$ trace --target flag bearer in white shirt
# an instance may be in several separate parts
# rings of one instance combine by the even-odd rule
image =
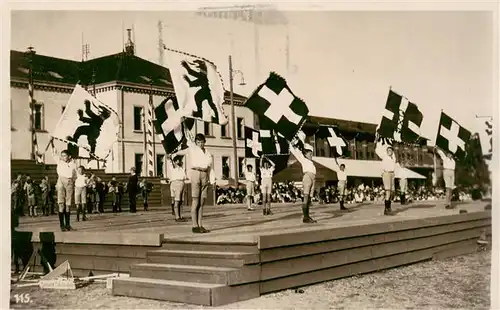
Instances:
[[[78,166],[77,171],[75,185],[75,204],[77,208],[77,221],[81,220],[80,219],[80,213],[82,213],[82,221],[86,221],[86,199],[87,193],[86,189],[88,184],[88,178],[85,172],[85,168],[82,166]]]
[[[347,183],[347,175],[345,171],[345,164],[341,163],[343,164],[338,165],[338,161],[337,164],[339,168],[340,169],[336,171],[338,180],[338,184],[337,186],[339,198],[340,210],[347,210],[347,209],[344,205],[344,200],[345,190]]]
[[[260,163],[261,185],[261,190],[263,198],[263,215],[272,215],[271,206],[272,181],[273,174],[275,169],[275,164],[268,158],[263,155],[260,159]]]
[[[70,207],[72,203],[72,199],[74,194],[74,184],[76,177],[76,165],[73,159],[71,158],[66,150],[61,151],[59,155],[54,147],[53,138],[51,142],[53,157],[57,165],[57,169],[58,179],[56,184],[57,198],[59,209],[59,218],[60,226],[62,231],[73,230],[73,229],[70,225]]]
[[[445,183],[447,204],[445,208],[448,209],[453,209],[454,207],[452,204],[452,192],[455,186],[455,166],[456,164],[452,154],[450,153],[445,154],[442,150],[436,147],[436,150],[443,162],[443,178]]]
[[[316,168],[312,160],[313,148],[308,144],[304,144],[304,154],[294,145],[298,140],[290,142],[290,151],[294,156],[301,164],[303,172],[303,189],[304,203],[302,208],[303,214],[303,223],[316,223],[316,221],[309,216],[309,209],[312,196],[314,192],[316,172]]]
[[[176,156],[172,159],[169,158],[167,165],[169,169],[168,172],[168,177],[170,181],[171,198],[174,202],[174,213],[176,222],[186,222],[186,219],[182,217],[181,210],[181,202],[185,184],[186,176],[184,169],[182,160],[182,156]]]
[[[247,165],[247,169],[244,174],[246,182],[247,200],[247,209],[248,211],[252,211],[256,210],[252,207],[252,200],[254,196],[255,192],[255,187],[256,177],[254,171],[253,173],[253,168],[251,165]]]
[[[382,159],[382,166],[383,170],[382,177],[383,182],[385,191],[385,204],[384,215],[395,215],[391,208],[391,202],[395,189],[395,177],[394,173],[397,166],[396,156],[395,155],[392,147],[387,143],[382,142],[381,140],[376,143],[375,153]]]
[[[202,133],[197,134],[193,143],[190,132],[186,131],[185,134],[187,138],[188,149],[175,153],[178,155],[183,155],[187,153],[191,164],[191,176],[190,174],[192,193],[192,206],[191,210],[192,224],[192,233],[206,233],[211,232],[202,226],[203,208],[207,197],[208,185],[215,183],[215,176],[213,171],[212,156],[205,148],[205,137]]]

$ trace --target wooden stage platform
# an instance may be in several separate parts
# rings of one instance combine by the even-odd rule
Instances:
[[[485,209],[487,202],[461,203],[453,210],[446,210],[442,202],[413,202],[405,206],[395,203],[392,207],[399,213],[395,216],[383,216],[383,205],[365,204],[349,205],[349,211],[341,212],[338,205],[313,205],[311,214],[318,224],[303,224],[300,204],[274,204],[272,216],[263,216],[260,206],[256,211],[247,211],[244,205],[209,206],[205,208],[204,226],[213,232],[206,234],[192,234],[190,222],[175,223],[168,207],[168,211],[91,215],[88,222],[76,222],[72,213],[72,225],[77,231],[59,232],[57,216],[21,219],[19,230],[29,235],[36,248],[53,241],[56,243],[57,265],[68,259],[75,275],[102,274],[115,272],[129,273],[131,277],[114,280],[112,294],[216,306],[257,297],[262,294],[437,258],[469,253],[477,250],[477,241],[481,234],[491,234],[491,211]],[[188,208],[184,206],[184,217],[190,218]],[[460,209],[468,212],[459,214]]]

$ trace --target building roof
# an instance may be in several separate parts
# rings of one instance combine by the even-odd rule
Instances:
[[[84,62],[52,57],[38,54],[33,55],[33,77],[35,81],[39,81],[74,85],[79,82],[83,85],[99,84],[116,81],[117,82],[126,82],[140,85],[145,88],[151,86],[173,89],[169,69],[144,59],[132,54],[123,52],[115,54],[109,55],[89,60]],[[18,51],[11,50],[11,78],[29,79],[30,56],[25,53]],[[244,102],[247,98],[235,93],[234,96],[235,101]],[[229,98],[230,93],[226,90],[225,97]]]
[[[317,126],[322,125],[335,126],[339,127],[340,130],[345,131],[360,132],[374,134],[376,130],[377,124],[368,123],[353,121],[331,118],[322,117],[314,116],[309,116],[308,121],[309,126]]]

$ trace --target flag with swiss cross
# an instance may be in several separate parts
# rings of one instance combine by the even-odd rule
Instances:
[[[194,125],[194,119],[190,118],[184,119],[184,115],[180,109],[175,97],[169,97],[164,100],[154,110],[156,120],[155,121],[155,129],[157,134],[162,137],[162,144],[167,154],[175,153],[178,150],[186,147],[186,138],[183,130],[183,126],[190,131]]]
[[[344,137],[339,133],[337,127],[325,126],[320,126],[316,134],[319,139],[325,139],[329,146],[332,150],[335,157],[347,156],[348,150],[348,144]]]
[[[289,141],[292,140],[303,124],[308,116],[309,110],[305,102],[299,98],[295,96],[287,84],[286,80],[274,72],[271,72],[267,80],[256,89],[246,102],[246,107],[253,111],[259,117],[260,121],[267,121],[275,132],[280,134]]]
[[[247,158],[251,158],[260,157],[262,153],[262,145],[260,141],[260,136],[259,131],[253,129],[245,126],[244,130],[245,138],[245,157]]]
[[[409,101],[406,97],[402,96],[391,90],[390,89],[384,112],[378,131],[379,137],[393,139],[398,142],[421,144],[425,139],[420,136],[420,129],[423,119],[423,115],[416,104]]]
[[[463,127],[457,122],[449,116],[443,112],[441,112],[440,120],[436,140],[436,146],[443,150],[451,153],[458,159],[463,159],[465,156],[466,146],[471,137],[471,132]]]

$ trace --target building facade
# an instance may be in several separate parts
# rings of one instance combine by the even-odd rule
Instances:
[[[44,163],[53,164],[54,160],[46,150],[51,133],[56,126],[76,84],[84,85],[98,99],[115,109],[119,113],[120,125],[119,136],[104,167],[98,167],[96,162],[84,163],[90,168],[105,168],[106,172],[113,173],[128,172],[131,167],[135,167],[144,176],[146,171],[146,157],[144,125],[144,115],[152,95],[153,106],[159,105],[166,97],[175,95],[168,69],[138,57],[134,53],[133,43],[129,40],[123,52],[81,62],[15,51],[11,51],[11,159],[31,159],[30,111],[28,90],[29,72],[33,67],[34,95],[33,119],[40,151],[44,154]],[[227,125],[223,126],[197,121],[193,129],[193,133],[203,133],[207,138],[206,147],[213,156],[215,173],[218,184],[227,184],[229,179],[242,178],[246,164],[257,165],[256,159],[245,159],[244,126],[258,128],[258,120],[252,111],[244,107],[245,97],[234,93],[235,115],[235,125],[230,117]],[[363,161],[377,161],[374,142],[376,125],[358,122],[310,116],[303,128],[309,143],[314,146],[314,157],[333,157],[331,150],[326,141],[315,136],[314,131],[320,125],[337,126],[341,134],[348,140],[350,153],[348,158]],[[432,152],[425,146],[395,146],[396,154],[400,160],[404,160],[409,168],[429,177],[434,163]],[[167,178],[166,156],[160,139],[157,135],[154,145],[154,168],[156,176]],[[237,157],[234,156],[232,140],[232,126],[236,126]],[[227,115],[230,116],[229,93],[225,92],[226,101],[223,105]],[[56,142],[56,148],[65,148],[64,143]],[[189,158],[185,158],[185,165],[188,170]],[[233,169],[236,161],[238,169]]]
[[[128,172],[131,167],[135,167],[141,172],[145,172],[145,154],[144,115],[152,93],[154,107],[158,105],[168,96],[174,96],[174,91],[168,69],[135,56],[133,51],[127,50],[121,53],[90,60],[85,63],[39,55],[28,55],[22,52],[11,51],[11,159],[31,159],[31,151],[30,112],[28,90],[29,68],[33,67],[34,93],[35,104],[33,109],[34,123],[40,152],[44,153],[44,162],[48,164],[54,163],[50,150],[44,152],[50,137],[62,114],[76,84],[87,85],[87,89],[98,99],[116,110],[120,117],[120,128],[118,140],[114,145],[104,168],[109,173]],[[218,183],[224,184],[227,180],[235,177],[235,172],[242,177],[245,164],[244,139],[244,126],[255,127],[253,112],[244,107],[244,97],[234,94],[237,143],[237,159],[233,154],[231,119],[227,125],[223,126],[197,121],[192,133],[204,133],[207,137],[206,147],[214,158],[214,169]],[[155,136],[155,176],[167,177],[165,152],[158,136]],[[226,93],[226,101],[222,107],[230,117],[229,93]],[[93,161],[86,165],[90,168],[97,168],[97,163]],[[65,148],[64,144],[56,141],[56,148]],[[234,161],[238,162],[238,171],[234,171]],[[255,165],[255,160],[249,160],[245,163]]]

